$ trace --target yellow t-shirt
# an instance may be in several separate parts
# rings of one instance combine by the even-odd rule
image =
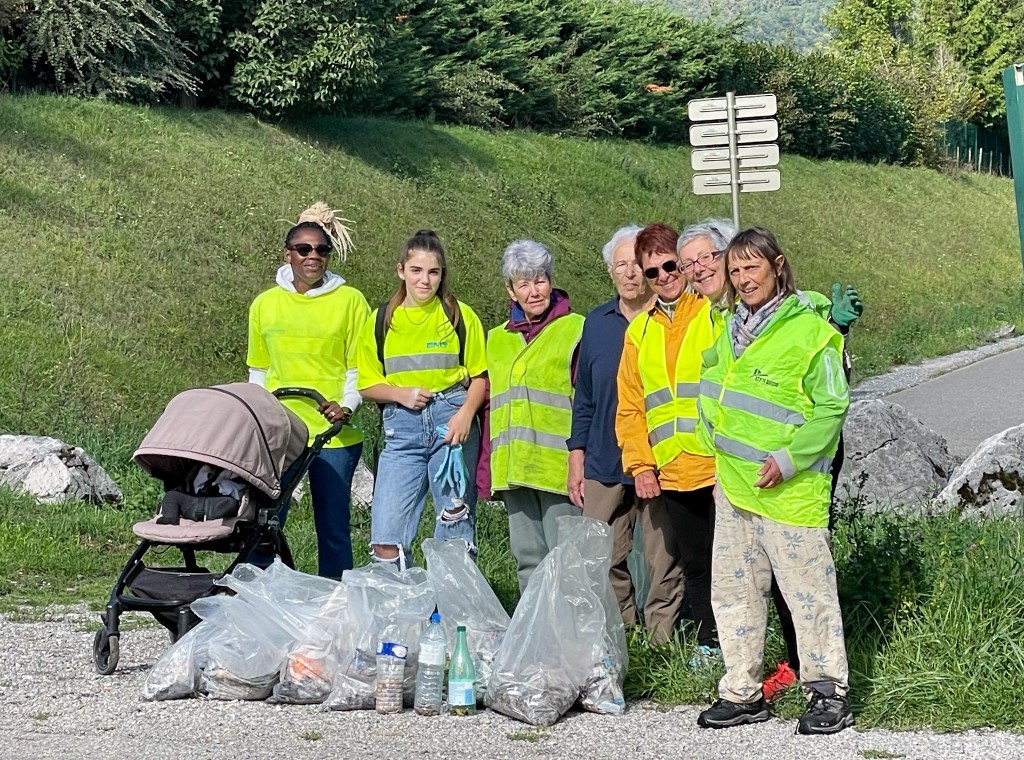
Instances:
[[[363,390],[377,384],[388,384],[398,387],[422,387],[431,392],[438,392],[486,372],[486,359],[484,332],[479,318],[469,306],[460,301],[459,308],[465,327],[466,346],[464,353],[464,365],[458,365],[459,339],[439,299],[435,297],[421,308],[400,306],[395,309],[390,327],[385,334],[384,355],[388,368],[387,374],[379,360],[375,333],[377,310],[372,312],[363,327],[355,360],[358,371],[358,389]]]
[[[266,386],[268,390],[289,386],[309,387],[319,391],[326,399],[340,402],[343,396],[346,372],[355,362],[357,340],[369,311],[368,302],[358,290],[345,285],[314,297],[289,291],[278,286],[261,293],[250,306],[247,363],[250,367],[267,369]],[[311,400],[296,398],[282,401],[306,423],[311,440],[330,426]],[[355,424],[346,426],[340,434],[328,443],[328,447],[348,446],[363,440],[362,432]]]

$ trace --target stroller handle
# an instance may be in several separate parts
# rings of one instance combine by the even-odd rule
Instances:
[[[314,389],[302,387],[280,387],[271,392],[278,399],[290,397],[303,397],[311,400],[320,406],[326,403],[325,397]],[[314,452],[318,453],[324,444],[339,434],[345,426],[346,421],[340,420],[332,424],[330,428],[314,438],[313,447]]]

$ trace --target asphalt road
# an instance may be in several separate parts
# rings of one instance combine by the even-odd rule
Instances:
[[[961,459],[968,457],[983,440],[1008,428],[1024,424],[1024,348],[1018,348],[976,362],[928,380],[917,386],[885,396],[886,400],[899,404],[928,427],[946,438],[951,453]]]

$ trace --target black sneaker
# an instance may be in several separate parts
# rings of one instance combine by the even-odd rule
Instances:
[[[701,712],[697,722],[700,727],[718,729],[767,721],[771,716],[763,697],[752,703],[736,703],[721,699],[717,700],[711,707]]]
[[[854,724],[855,720],[845,697],[836,695],[828,696],[816,691],[812,691],[812,696],[807,710],[798,722],[797,733],[806,735],[821,734],[835,734]]]

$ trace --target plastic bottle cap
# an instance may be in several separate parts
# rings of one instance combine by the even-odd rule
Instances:
[[[432,614],[430,618],[430,622],[433,623],[440,623],[441,619],[440,614],[437,612],[432,613]]]

